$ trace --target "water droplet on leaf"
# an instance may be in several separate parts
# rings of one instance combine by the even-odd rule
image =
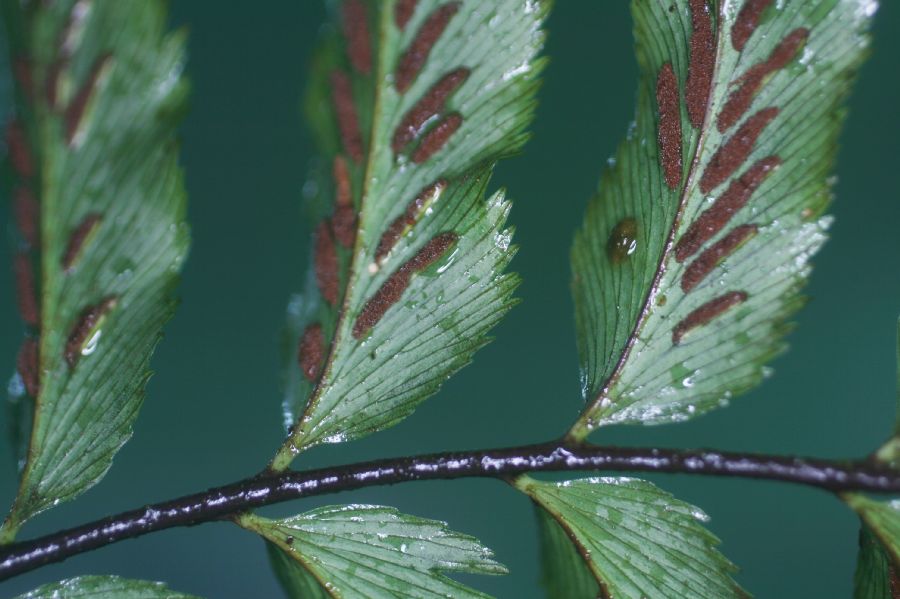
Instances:
[[[607,254],[610,260],[615,264],[621,263],[636,250],[637,244],[637,223],[635,219],[630,217],[621,220],[613,229],[608,239],[607,246]]]
[[[96,350],[98,346],[102,333],[102,329],[98,329],[87,341],[81,349],[81,355],[86,356],[93,354]]]

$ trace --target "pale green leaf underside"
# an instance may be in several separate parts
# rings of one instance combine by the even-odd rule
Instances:
[[[175,592],[169,589],[163,583],[127,579],[114,576],[83,576],[41,586],[41,587],[19,596],[15,599],[75,599],[79,598],[88,599],[195,599],[193,596]]]
[[[572,253],[574,298],[585,398],[592,401],[580,424],[582,434],[600,425],[614,423],[659,423],[682,420],[727,402],[730,397],[759,383],[764,373],[763,365],[784,348],[785,321],[803,301],[797,292],[810,272],[809,258],[824,242],[828,219],[821,216],[830,198],[830,170],[852,75],[864,56],[874,3],[868,0],[818,0],[769,3],[741,53],[734,49],[731,33],[744,2],[729,0],[710,3],[716,40],[711,88],[702,130],[692,127],[685,98],[693,24],[689,0],[666,2],[635,1],[632,6],[641,79],[635,123],[600,182],[598,195],[589,205],[583,229],[577,235]],[[685,257],[675,251],[701,216],[759,161],[777,157],[781,165],[769,170],[744,205],[710,229],[714,233]],[[671,63],[677,87],[677,112],[680,116],[682,169],[670,187],[661,164],[658,131],[661,122],[656,82],[666,63]],[[721,133],[717,125],[720,114],[751,68],[767,60],[780,43],[801,28],[809,29],[806,40],[795,47],[783,64],[763,78],[746,111]],[[747,156],[717,184],[712,176],[703,184],[716,153],[755,115],[773,106],[779,111],[764,128]],[[753,228],[755,232],[716,258],[703,261],[711,267],[692,286],[686,273],[709,249],[726,247],[726,237]],[[724,297],[739,298],[729,308],[700,319],[702,305]],[[615,227],[627,219],[635,220],[618,253],[610,251],[611,238],[630,228]]]
[[[33,181],[19,182],[32,188],[41,210],[39,240],[34,250],[36,279],[40,280],[40,322],[31,334],[39,337],[40,386],[28,456],[11,522],[19,522],[48,507],[83,492],[105,474],[115,453],[131,435],[131,427],[142,402],[150,356],[174,307],[172,291],[188,246],[182,174],[178,168],[175,130],[187,89],[180,76],[183,67],[185,35],[165,35],[165,2],[154,0],[32,3],[26,15],[18,14],[17,0],[5,0],[5,14],[15,21],[11,53],[29,59],[34,89],[20,95],[34,98],[21,113],[35,156],[38,172]],[[112,299],[115,304],[82,344],[75,343],[74,366],[65,358],[73,331],[88,308]],[[92,81],[94,90],[78,129],[77,142],[68,141],[66,110]],[[99,218],[70,265],[64,265],[72,234],[94,214]],[[50,104],[48,85],[58,71],[56,106]],[[100,64],[106,65],[95,81],[90,74]],[[70,24],[74,14],[83,16],[75,28]],[[68,55],[60,70],[55,68],[64,52]]]
[[[894,599],[894,587],[900,580],[896,577],[892,563],[881,543],[871,532],[867,527],[863,526],[860,531],[859,548],[859,554],[856,571],[854,577],[854,599]],[[895,590],[900,591],[900,587]]]
[[[333,32],[319,53],[307,107],[325,157],[322,170],[330,173],[334,157],[340,155],[349,164],[354,207],[360,211],[355,245],[347,251],[338,246],[342,300],[338,310],[323,300],[313,279],[304,295],[292,302],[285,407],[287,422],[299,420],[294,439],[297,448],[355,438],[397,423],[437,389],[446,378],[471,360],[472,354],[488,340],[486,333],[510,307],[517,278],[503,272],[513,253],[504,223],[509,207],[500,193],[484,199],[493,162],[520,149],[525,140],[524,128],[532,119],[540,61],[533,60],[544,40],[540,27],[548,9],[546,1],[506,0],[486,4],[477,0],[461,1],[410,87],[401,94],[395,84],[395,69],[423,25],[434,13],[453,2],[422,0],[403,29],[397,27],[394,2],[365,3],[372,42],[372,75],[365,75],[352,69],[341,33]],[[463,123],[431,157],[417,164],[405,150],[396,155],[391,144],[397,126],[434,84],[459,67],[470,69],[465,81],[446,99],[442,114],[459,113]],[[354,335],[354,325],[367,303],[394,273],[437,235],[453,232],[459,240],[428,269],[414,275],[402,295],[364,335]],[[358,165],[345,154],[333,104],[330,76],[336,71],[348,73],[353,85],[354,103],[366,151]],[[447,183],[441,195],[381,260],[375,254],[383,234],[422,190],[441,180]],[[321,324],[331,353],[317,385],[298,369],[296,351],[301,334],[313,323]],[[336,185],[323,176],[313,205],[320,216],[331,211]]]
[[[730,576],[736,569],[716,548],[719,540],[701,525],[707,518],[699,509],[678,500],[648,482],[636,479],[608,477],[574,480],[557,483],[547,483],[526,479],[516,484],[554,518],[576,544],[595,578],[609,597],[638,597],[651,599],[747,597]],[[550,590],[569,588],[584,594],[590,588],[580,581],[577,587],[554,586],[566,584],[560,580],[565,575],[578,576],[576,565],[572,563],[573,552],[567,552],[565,557],[558,554],[544,556],[544,579],[552,581]],[[561,541],[561,530],[544,537],[543,551],[555,551]],[[590,599],[595,595],[556,595],[578,599]]]
[[[399,597],[425,599],[447,597],[462,598],[484,598],[488,597],[446,577],[443,573],[504,574],[506,569],[492,559],[492,553],[475,539],[449,530],[444,523],[403,514],[392,508],[366,505],[346,505],[320,508],[299,516],[282,520],[270,520],[255,516],[243,516],[241,525],[260,534],[266,539],[276,572],[290,597],[302,598],[383,599]]]

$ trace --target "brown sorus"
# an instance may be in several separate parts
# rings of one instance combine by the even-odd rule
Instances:
[[[682,262],[699,250],[701,246],[723,229],[733,216],[746,205],[754,192],[770,173],[782,163],[776,155],[759,160],[738,178],[734,179],[723,193],[693,222],[677,244],[675,250],[676,261]]]
[[[417,221],[421,212],[429,201],[446,186],[446,180],[440,179],[422,190],[407,206],[403,214],[399,216],[390,224],[381,237],[375,253],[376,260],[381,261],[396,244],[405,229],[414,225]]]
[[[398,0],[395,5],[395,9],[394,16],[396,25],[400,30],[404,29],[414,13],[417,4],[417,0]]]
[[[34,399],[38,396],[40,379],[39,374],[40,370],[39,363],[39,349],[38,342],[35,338],[29,337],[24,340],[17,357],[17,370],[25,387],[27,394]]]
[[[692,27],[692,33],[690,39],[688,76],[686,84],[685,94],[687,109],[691,124],[696,128],[700,128],[703,124],[710,92],[715,59],[715,43],[712,25],[712,18],[706,0],[690,0]]]
[[[466,79],[470,73],[469,69],[461,67],[447,73],[425,93],[423,97],[408,111],[394,132],[392,140],[392,148],[394,152],[398,153],[419,134],[424,125],[429,121],[437,117],[444,108],[447,99]]]
[[[352,205],[342,204],[335,206],[334,212],[332,216],[332,230],[335,238],[344,248],[348,248],[352,246],[355,239],[356,229],[356,213]]]
[[[759,111],[747,119],[729,139],[723,143],[708,163],[701,177],[699,186],[702,193],[707,194],[730,177],[747,159],[763,129],[778,115],[779,111],[778,107],[769,107]]]
[[[355,338],[359,339],[379,321],[388,310],[392,306],[400,299],[403,293],[410,283],[413,274],[425,269],[437,260],[451,246],[456,243],[458,236],[452,232],[446,232],[438,235],[430,240],[418,253],[405,263],[386,280],[372,298],[366,303],[353,326],[353,334]]]
[[[748,296],[746,292],[740,291],[732,291],[707,302],[687,315],[682,321],[677,324],[672,333],[672,340],[673,344],[679,344],[685,334],[691,330],[708,323],[715,318],[731,308],[744,302]]]
[[[356,110],[353,99],[351,84],[349,77],[341,71],[334,71],[331,76],[332,92],[332,99],[341,136],[342,144],[347,155],[355,162],[360,162],[363,157],[363,148]]]
[[[70,235],[68,243],[62,259],[63,269],[67,271],[71,269],[79,255],[84,244],[89,235],[93,232],[102,220],[100,215],[96,213],[91,213],[86,215],[75,229]]]
[[[338,259],[329,221],[325,219],[317,228],[315,238],[314,260],[316,280],[322,297],[333,307],[338,301],[339,290]]]
[[[745,0],[733,26],[731,32],[731,39],[733,48],[738,51],[742,51],[746,43],[758,26],[761,14],[767,7],[771,4],[772,0]]]
[[[681,288],[685,293],[689,292],[705,279],[721,260],[728,256],[748,239],[757,233],[758,227],[752,223],[736,227],[720,240],[704,251],[688,266],[681,279]]]
[[[35,327],[39,325],[39,310],[31,256],[25,252],[18,252],[14,258],[14,272],[16,284],[18,306],[22,320],[28,325]]]
[[[36,247],[38,242],[39,206],[33,193],[29,187],[23,185],[18,187],[14,193],[14,207],[16,223],[24,241],[31,247]]]
[[[456,243],[458,237],[456,233],[452,232],[444,232],[434,237],[421,249],[406,264],[412,272],[418,272],[430,266],[445,253],[447,249]]]
[[[809,31],[803,27],[793,30],[779,43],[766,60],[753,66],[742,76],[736,82],[739,86],[732,92],[717,119],[718,131],[723,132],[735,124],[746,112],[749,108],[755,95],[763,83],[767,76],[787,65],[793,58],[799,49],[808,37]]]
[[[24,131],[20,123],[16,120],[12,120],[7,124],[6,137],[6,141],[10,160],[14,169],[18,175],[24,178],[31,178],[34,174],[34,166],[28,142]]]
[[[351,247],[355,238],[356,228],[356,213],[352,203],[352,196],[350,179],[346,162],[342,156],[338,155],[334,157],[333,168],[333,175],[335,187],[335,207],[332,219],[332,228],[335,239],[345,248]]]
[[[443,119],[425,135],[412,155],[412,161],[418,164],[426,161],[443,147],[454,133],[458,130],[464,120],[459,113],[451,113]]]
[[[95,304],[84,309],[70,333],[65,346],[64,357],[70,368],[74,368],[82,354],[82,350],[90,335],[94,333],[96,328],[101,321],[117,304],[117,297],[108,297]]]
[[[33,98],[34,92],[33,78],[31,65],[27,58],[18,55],[12,62],[12,69],[16,81],[28,99]]]
[[[417,32],[415,37],[400,59],[396,71],[395,83],[399,92],[405,92],[415,79],[425,63],[432,48],[444,31],[447,25],[459,8],[460,2],[450,2],[440,6],[430,14]]]
[[[671,189],[677,188],[681,180],[682,172],[682,136],[678,84],[671,63],[666,62],[658,73],[656,89],[656,97],[659,113],[658,135],[660,164],[663,170],[665,183]]]
[[[304,375],[309,381],[314,382],[317,380],[323,363],[325,347],[322,326],[317,322],[306,327],[300,339],[298,347],[298,362]]]
[[[344,35],[347,41],[347,47],[350,63],[357,72],[366,75],[370,73],[371,67],[371,49],[366,8],[361,0],[345,0],[342,9],[342,19]]]
[[[415,222],[415,217],[410,215],[410,210],[408,207],[407,210],[393,221],[384,232],[381,237],[375,253],[375,257],[376,261],[381,261],[392,249],[400,238],[404,229],[409,226],[412,226]]]
[[[352,201],[352,191],[349,173],[346,161],[342,155],[336,155],[334,159],[332,173],[335,186],[335,201],[337,206],[350,205]]]
[[[82,122],[85,116],[85,112],[97,88],[100,76],[112,61],[112,55],[104,54],[95,61],[84,83],[66,108],[64,117],[67,143],[71,145],[77,142],[76,135],[82,127]]]

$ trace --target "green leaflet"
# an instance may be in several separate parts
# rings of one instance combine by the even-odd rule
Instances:
[[[193,599],[190,595],[174,592],[161,583],[127,579],[114,576],[83,576],[41,586],[41,587],[19,596],[15,599],[73,599],[77,598],[94,599]]]
[[[708,518],[700,510],[675,498],[646,481],[621,477],[591,478],[546,484],[523,476],[515,484],[550,515],[578,546],[593,575],[609,597],[641,597],[646,599],[747,597],[730,575],[737,569],[715,548],[719,541],[700,524]],[[574,561],[577,553],[570,550],[559,551],[563,531],[543,535],[544,570],[550,596],[577,599],[593,599],[595,591],[585,584]],[[564,581],[564,576],[578,576],[579,580]],[[564,588],[580,594],[559,594]]]
[[[580,598],[594,598],[598,596],[599,586],[591,571],[562,526],[544,509],[536,505],[535,510],[538,521],[542,562],[541,582],[549,598],[563,597],[575,599]]]
[[[854,599],[894,599],[900,591],[900,581],[897,577],[894,566],[881,544],[868,528],[864,526],[860,529],[859,546],[859,556],[856,571],[854,577]]]
[[[544,61],[534,59],[543,42],[542,22],[549,9],[544,0],[461,1],[371,2],[348,0],[336,5],[339,31],[329,31],[315,61],[306,108],[323,156],[311,211],[317,221],[313,266],[306,292],[291,303],[286,376],[285,417],[294,434],[273,463],[275,469],[284,469],[297,451],[315,444],[353,439],[397,423],[437,389],[446,378],[469,361],[476,349],[488,341],[486,334],[510,306],[517,278],[503,272],[513,253],[504,223],[509,207],[499,192],[486,202],[484,196],[494,161],[520,150],[526,138],[524,129],[533,116],[537,78]]]
[[[17,116],[8,134],[13,180],[8,188],[18,226],[16,265],[20,302],[26,333],[12,389],[13,401],[26,416],[33,412],[33,424],[22,427],[30,433],[19,492],[3,533],[8,541],[26,518],[88,489],[105,474],[115,453],[129,438],[149,374],[149,358],[174,307],[172,291],[188,247],[183,180],[177,165],[175,131],[188,89],[182,78],[185,34],[166,35],[164,1],[99,2],[64,0],[48,3],[6,0],[2,3],[14,71],[17,76]]]
[[[505,574],[506,569],[492,559],[492,552],[473,538],[450,531],[444,523],[403,514],[392,508],[366,505],[327,506],[289,519],[269,520],[253,515],[241,516],[240,525],[263,536],[266,540],[276,573],[290,597],[303,598],[375,599],[401,597],[418,599],[448,597],[461,598],[483,598],[487,596],[445,577],[441,573]]]
[[[803,303],[798,291],[810,272],[809,259],[823,243],[829,220],[822,215],[830,199],[829,175],[852,76],[866,54],[869,24],[876,5],[872,0],[819,0],[787,2],[719,1],[675,0],[674,2],[633,2],[637,56],[642,75],[637,104],[637,119],[603,177],[572,248],[573,287],[584,393],[589,405],[571,434],[581,439],[597,426],[615,423],[659,423],[683,420],[725,403],[733,396],[759,383],[765,373],[764,364],[783,349],[787,318]]]

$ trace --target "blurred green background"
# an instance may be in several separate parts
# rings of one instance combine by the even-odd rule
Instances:
[[[287,297],[299,288],[307,262],[309,223],[303,221],[299,194],[312,153],[310,137],[300,119],[299,100],[312,48],[325,11],[318,1],[201,2],[172,2],[172,25],[189,27],[192,107],[181,131],[194,243],[179,292],[183,302],[154,359],[155,376],[134,436],[103,483],[77,500],[39,517],[23,531],[28,537],[132,507],[234,480],[258,471],[281,441],[278,340]],[[513,264],[525,279],[518,295],[524,300],[496,331],[496,341],[403,424],[361,442],[312,450],[298,465],[311,466],[422,452],[532,442],[559,435],[578,412],[580,403],[569,284],[568,245],[601,169],[631,120],[637,75],[631,48],[631,25],[625,1],[556,0],[546,52],[551,58],[530,143],[523,155],[500,165],[493,182],[508,188],[521,251]],[[895,334],[900,301],[900,165],[900,3],[888,0],[876,20],[874,53],[862,73],[842,140],[832,240],[820,255],[809,292],[813,299],[799,317],[790,352],[775,363],[776,376],[726,409],[676,427],[607,429],[593,439],[604,443],[697,446],[835,457],[864,455],[886,437],[892,425],[895,391]],[[738,579],[759,598],[849,598],[856,551],[856,519],[830,495],[789,485],[660,475],[655,482],[708,511],[724,552],[743,569]],[[208,597],[279,597],[260,540],[226,523],[167,531],[84,555],[0,585],[0,596],[10,596],[45,582],[86,572],[166,580],[176,589]],[[336,501],[387,503],[414,514],[447,520],[456,529],[480,537],[513,572],[507,577],[466,579],[498,597],[539,597],[537,548],[530,504],[501,483],[477,480],[407,484],[276,506],[268,512],[287,515]],[[0,360],[11,374],[20,332],[8,266],[0,271]],[[11,455],[4,444],[0,503],[9,503],[16,480]],[[0,263],[10,265],[9,247],[2,245]]]

